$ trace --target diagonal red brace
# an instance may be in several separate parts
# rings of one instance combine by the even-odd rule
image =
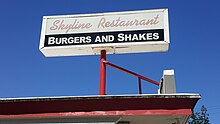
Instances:
[[[158,82],[143,76],[128,70],[113,64],[105,60],[102,62],[105,63],[105,64],[114,68],[125,72],[132,75],[144,80],[150,82],[151,83],[159,86],[160,83]]]

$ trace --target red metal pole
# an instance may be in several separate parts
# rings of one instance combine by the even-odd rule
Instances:
[[[103,62],[106,61],[106,50],[101,50],[100,61],[100,95],[106,95],[106,64]]]

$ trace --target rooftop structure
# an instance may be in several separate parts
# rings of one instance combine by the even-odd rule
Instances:
[[[143,94],[141,95],[116,95],[94,96],[79,96],[57,97],[50,97],[28,98],[10,98],[0,99],[0,122],[9,123],[74,123],[89,123],[87,124],[94,123],[104,124],[109,123],[114,124],[118,123],[135,124],[146,124],[150,123],[157,124],[185,124],[188,119],[192,113],[192,111],[196,103],[200,99],[200,95],[196,94]]]

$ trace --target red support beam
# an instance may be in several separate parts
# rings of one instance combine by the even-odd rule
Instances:
[[[100,95],[106,95],[106,64],[103,62],[106,61],[106,50],[101,50],[100,61]]]
[[[113,64],[105,60],[105,61],[102,62],[109,66],[119,70],[122,71],[126,72],[127,73],[137,77],[146,81],[150,82],[151,83],[159,86],[160,83],[158,82],[143,76],[128,70]]]

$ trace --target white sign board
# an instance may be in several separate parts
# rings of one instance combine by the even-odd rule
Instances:
[[[59,16],[44,16],[43,18],[41,35],[40,44],[39,48],[45,56],[67,56],[86,55],[90,55],[99,54],[102,49],[107,50],[107,54],[149,52],[154,52],[167,51],[169,46],[169,40],[168,17],[168,9],[157,9],[155,10],[129,11],[125,12],[102,13],[94,14],[69,15]]]

